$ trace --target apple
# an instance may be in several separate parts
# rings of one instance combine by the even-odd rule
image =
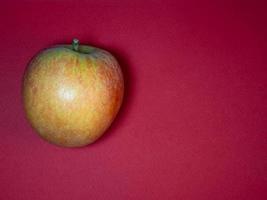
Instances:
[[[49,142],[60,146],[69,147],[79,147],[87,145],[97,140],[108,128],[116,116],[122,103],[124,91],[124,84],[122,71],[116,59],[108,52],[99,48],[85,45],[80,45],[78,40],[74,39],[72,45],[59,45],[43,50],[31,60],[24,73],[22,90],[23,104],[26,116],[31,125],[41,137]]]

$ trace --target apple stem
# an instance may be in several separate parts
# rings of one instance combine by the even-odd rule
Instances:
[[[79,40],[77,39],[73,39],[72,43],[72,47],[74,51],[78,51],[79,44]]]

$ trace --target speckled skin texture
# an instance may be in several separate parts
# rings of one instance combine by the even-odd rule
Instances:
[[[86,46],[79,46],[78,52],[73,50],[70,45],[60,45],[43,51],[33,58],[26,70],[24,75],[22,92],[24,107],[28,121],[40,136],[46,140],[57,145],[68,147],[77,147],[86,145],[92,143],[102,135],[112,123],[122,103],[124,87],[123,80],[123,76],[119,65],[115,58],[109,53],[103,50],[97,48]]]

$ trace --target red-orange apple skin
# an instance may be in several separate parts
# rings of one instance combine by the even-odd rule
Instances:
[[[24,109],[28,120],[32,126],[40,136],[51,143],[61,146],[68,147],[80,147],[94,142],[108,129],[117,114],[122,103],[124,91],[124,84],[122,71],[117,61],[111,54],[104,50],[90,46],[80,45],[78,51],[73,50],[71,45],[60,45],[42,51],[31,60],[24,73],[22,92]]]

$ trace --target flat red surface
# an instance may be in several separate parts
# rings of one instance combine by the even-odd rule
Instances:
[[[73,1],[32,1],[1,1],[0,12],[0,143],[0,200],[70,200],[95,199],[99,200],[140,199],[152,200],[171,199],[196,200],[208,199],[217,200],[267,200],[267,47],[266,4],[259,1],[151,1]],[[23,72],[30,58],[40,50],[54,44],[63,43],[70,43],[73,37],[79,38],[82,43],[94,45],[107,49],[117,57],[123,69],[126,81],[126,97],[119,116],[107,133],[98,142],[84,148],[70,149],[56,147],[44,141],[37,136],[25,119],[22,107],[20,91]]]

